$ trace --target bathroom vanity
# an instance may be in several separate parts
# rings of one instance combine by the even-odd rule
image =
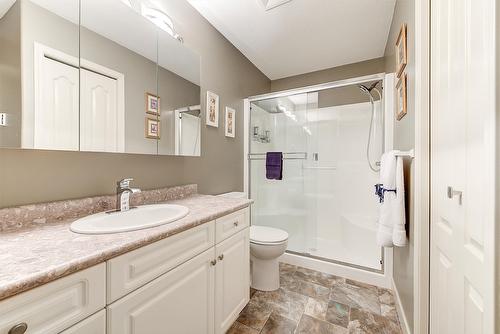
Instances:
[[[194,195],[174,202],[187,206],[191,210],[187,216],[173,223],[145,230],[105,235],[82,235],[71,232],[68,227],[71,220],[58,224],[19,230],[19,247],[32,247],[28,253],[44,247],[50,247],[50,236],[55,239],[68,238],[61,244],[66,245],[66,249],[51,250],[41,249],[40,257],[61,255],[61,259],[31,259],[32,262],[51,262],[60,269],[38,267],[38,272],[22,275],[14,280],[0,279],[0,334],[41,333],[87,334],[162,333],[225,333],[249,300],[250,273],[249,250],[249,200]],[[0,240],[15,244],[16,231],[10,233],[10,239]],[[2,264],[8,266],[22,265],[11,259]],[[78,250],[79,245],[93,243],[96,246]],[[39,244],[30,246],[30,240],[41,240]],[[31,266],[28,258],[25,266]]]

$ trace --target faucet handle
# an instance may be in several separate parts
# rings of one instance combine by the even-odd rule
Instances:
[[[121,188],[129,188],[131,180],[132,182],[133,180],[133,178],[125,178],[123,179],[118,182],[118,186]]]

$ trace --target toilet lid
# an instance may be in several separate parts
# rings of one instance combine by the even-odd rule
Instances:
[[[250,241],[258,243],[279,243],[288,240],[288,232],[279,229],[263,226],[258,226],[252,225],[250,228]]]

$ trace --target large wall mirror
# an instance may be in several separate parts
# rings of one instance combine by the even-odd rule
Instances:
[[[135,0],[0,0],[0,133],[0,147],[14,148],[173,155],[200,155],[201,137],[200,82],[200,57],[184,45],[182,37],[177,34],[172,19],[154,2]]]

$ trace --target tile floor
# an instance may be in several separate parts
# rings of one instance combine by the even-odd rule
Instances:
[[[295,333],[320,334],[335,333],[384,333],[389,334],[402,333],[400,327],[395,307],[393,295],[391,291],[355,281],[303,268],[280,263],[281,289],[271,292],[266,292],[251,290],[251,300],[226,334],[247,334],[270,333],[274,334]]]

